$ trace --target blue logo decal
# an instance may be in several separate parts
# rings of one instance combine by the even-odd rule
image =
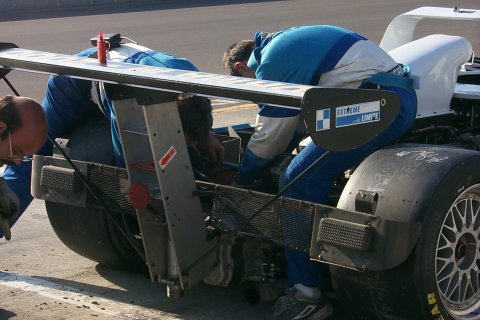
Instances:
[[[316,131],[329,130],[330,128],[330,117],[331,119],[330,113],[330,109],[324,109],[320,110],[316,110]]]
[[[380,101],[374,101],[353,105],[337,107],[336,110],[336,126],[337,128],[368,123],[373,122],[380,121]]]

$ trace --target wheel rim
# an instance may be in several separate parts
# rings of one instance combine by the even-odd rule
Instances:
[[[480,319],[480,231],[480,183],[464,191],[453,203],[443,221],[437,243],[435,271],[437,287],[444,305],[449,314],[455,319]]]

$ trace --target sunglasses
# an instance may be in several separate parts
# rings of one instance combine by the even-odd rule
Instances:
[[[33,157],[31,156],[19,156],[13,155],[13,150],[12,146],[11,135],[9,131],[8,134],[10,150],[10,154],[7,158],[12,161],[16,161],[29,162],[33,160]]]

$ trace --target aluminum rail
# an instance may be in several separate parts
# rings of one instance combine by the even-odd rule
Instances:
[[[0,43],[0,66],[7,70],[16,70],[57,75],[63,75],[135,87],[174,92],[194,93],[207,96],[254,102],[300,109],[303,97],[306,91],[317,87],[229,76],[202,72],[181,70],[118,62],[110,62],[106,65],[100,65],[97,59],[18,48],[15,44],[7,43]]]

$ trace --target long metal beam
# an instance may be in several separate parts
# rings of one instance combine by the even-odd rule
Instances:
[[[136,87],[175,92],[193,93],[212,97],[216,97],[297,108],[301,108],[301,102],[305,92],[314,87],[310,86],[252,79],[201,72],[181,70],[109,61],[107,65],[100,65],[97,59],[18,48],[12,43],[0,43],[0,66],[8,70],[16,70],[58,75],[62,75]]]

